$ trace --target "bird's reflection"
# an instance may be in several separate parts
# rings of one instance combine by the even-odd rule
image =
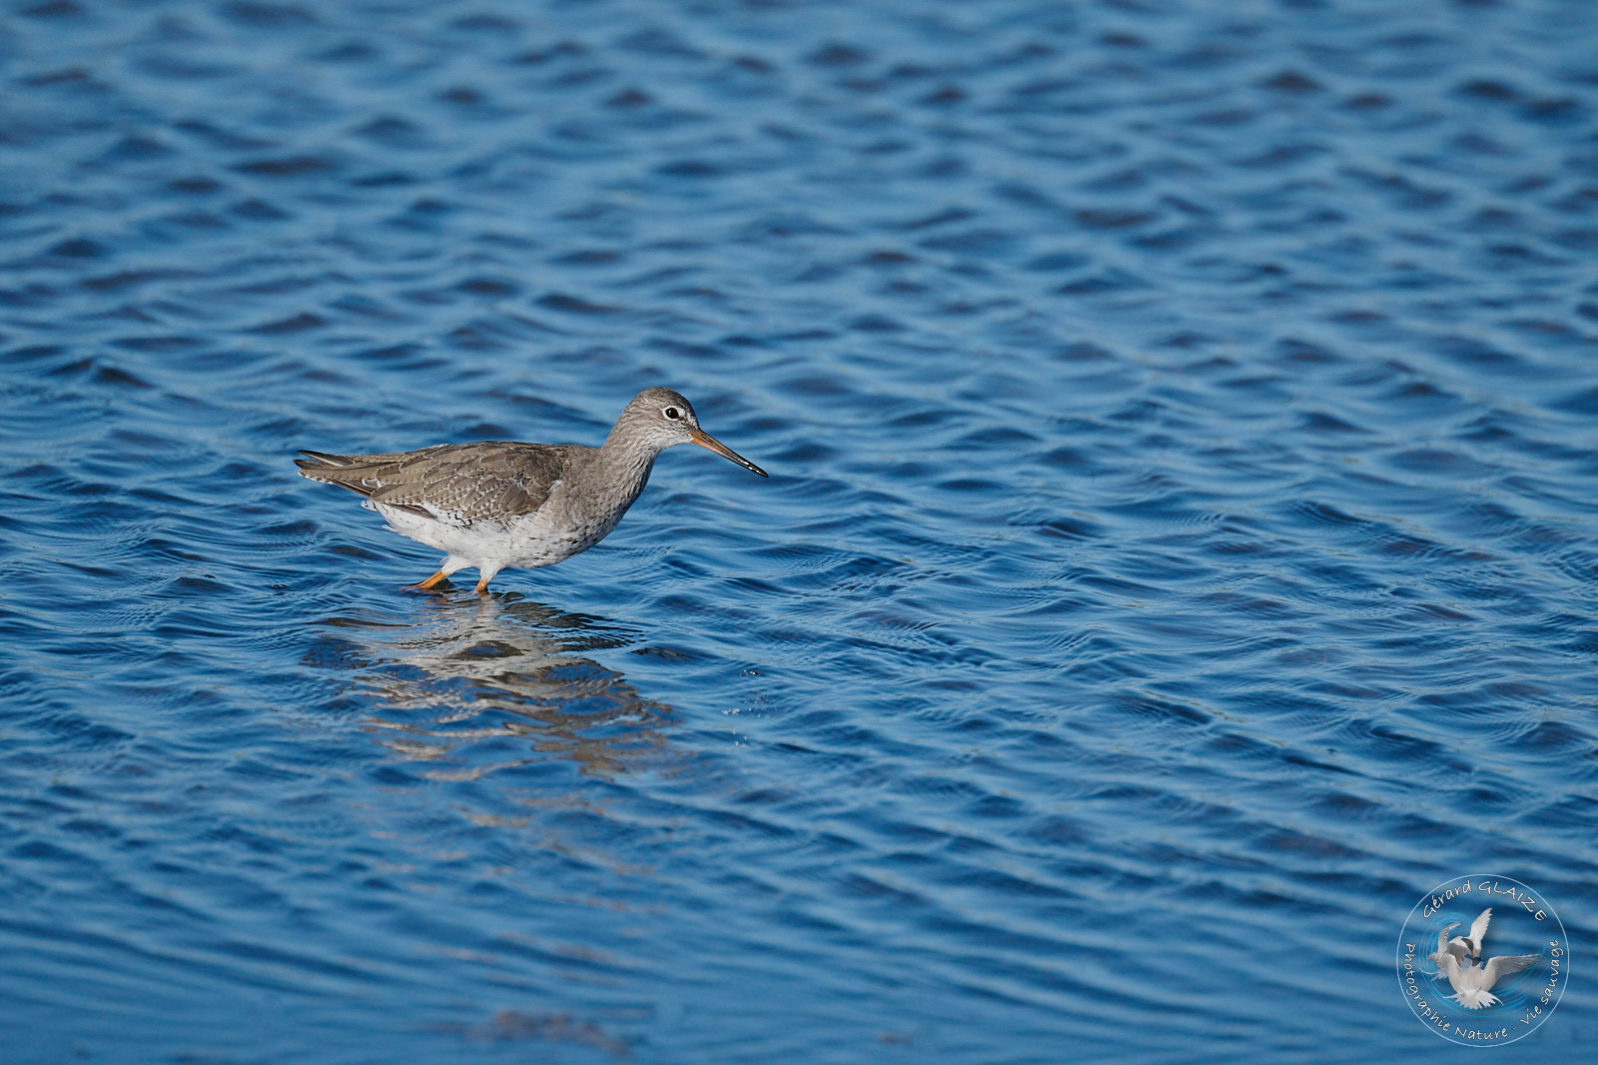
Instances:
[[[466,780],[553,756],[571,759],[586,773],[612,776],[663,748],[672,708],[643,698],[618,672],[582,655],[584,651],[624,645],[636,637],[616,625],[516,597],[452,596],[434,599],[411,617],[360,616],[330,619],[326,622],[353,643],[343,661],[354,669],[361,684],[380,697],[382,705],[367,721],[378,741],[402,758],[439,763],[428,776]]]

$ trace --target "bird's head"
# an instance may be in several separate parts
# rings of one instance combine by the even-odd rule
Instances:
[[[692,443],[712,451],[763,477],[768,476],[765,471],[722,444],[700,428],[696,414],[690,403],[678,392],[664,388],[651,388],[641,392],[632,399],[623,412],[613,433],[624,433],[629,440],[643,445],[655,452],[680,444]]]

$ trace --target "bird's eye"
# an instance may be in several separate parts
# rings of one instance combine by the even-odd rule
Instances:
[[[665,417],[670,420],[678,420],[681,416],[679,409],[674,406],[668,406],[663,412]]]

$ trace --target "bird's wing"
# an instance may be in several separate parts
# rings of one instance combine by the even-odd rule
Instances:
[[[1456,927],[1463,922],[1459,921],[1455,921],[1444,927],[1439,933],[1437,948],[1437,953],[1448,953],[1449,949],[1449,933]]]
[[[1528,969],[1542,959],[1540,955],[1504,956],[1494,957],[1485,964],[1485,973],[1480,986],[1485,990],[1493,987],[1497,980],[1506,975]]]
[[[1476,947],[1478,953],[1481,949],[1482,945],[1491,917],[1492,912],[1491,907],[1483,910],[1472,923],[1469,937]]]
[[[508,442],[485,442],[453,445],[441,445],[412,452],[343,456],[304,451],[309,458],[295,461],[304,476],[350,489],[380,504],[416,511],[463,527],[487,519],[504,520],[536,511],[548,498],[577,447],[573,445],[545,445]]]

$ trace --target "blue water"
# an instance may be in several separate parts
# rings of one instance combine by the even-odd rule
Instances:
[[[1494,1063],[1579,1059],[1598,1033],[1598,100],[1598,6],[1579,0],[1156,0],[843,3],[17,0],[0,17],[0,1035],[5,1063],[728,1063],[1381,1062],[1469,1055],[1424,1030],[1398,992],[1393,948],[1407,914],[1434,884],[1475,871],[1516,877],[1552,899],[1575,947],[1558,1012]],[[340,492],[297,477],[293,450],[375,451],[496,437],[596,443],[635,390],[662,383],[688,394],[707,429],[773,474],[767,482],[695,448],[666,453],[642,499],[606,543],[553,569],[502,573],[490,598],[400,591],[438,563]]]

